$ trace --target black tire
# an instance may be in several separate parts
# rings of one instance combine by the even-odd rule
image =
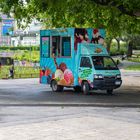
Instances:
[[[79,86],[75,86],[74,89],[75,92],[81,92],[81,87]]]
[[[112,95],[113,93],[113,89],[108,89],[107,92],[107,94]]]
[[[51,83],[52,91],[57,92],[63,91],[63,86],[57,85],[56,79],[55,81],[54,79]]]
[[[88,82],[84,81],[86,82],[83,82],[82,86],[82,90],[85,95],[87,95],[89,92],[89,88],[90,90]]]
[[[58,85],[58,90],[59,92],[63,91],[64,87],[60,85]]]

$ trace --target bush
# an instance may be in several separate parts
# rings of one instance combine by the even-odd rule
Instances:
[[[22,61],[23,60],[35,62],[39,62],[39,57],[40,59],[39,55],[39,51],[30,51],[32,52],[25,50],[23,50],[19,52],[14,54],[14,60],[17,60]]]
[[[133,47],[133,49],[138,50],[140,50],[140,46],[137,46]]]
[[[140,70],[140,65],[132,65],[134,66],[129,66],[124,69],[128,70]]]
[[[38,50],[39,52],[40,48],[39,46],[19,46],[17,47],[0,47],[0,50],[32,50],[30,51],[34,50]]]
[[[34,68],[36,67],[31,67],[19,66],[15,66],[14,69],[14,78],[24,78],[37,77],[38,79],[39,75],[39,67]],[[8,78],[9,74],[9,68],[12,66],[2,66],[1,68],[0,79],[3,78]]]
[[[127,53],[127,49],[125,47],[121,47],[119,53],[118,50],[115,48],[111,48],[110,53],[111,56],[122,55],[126,54]]]
[[[140,64],[140,58],[134,58],[130,57],[132,58],[128,58],[129,61],[134,62],[139,62]]]

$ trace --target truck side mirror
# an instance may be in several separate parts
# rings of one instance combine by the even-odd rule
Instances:
[[[92,65],[90,65],[89,68],[92,68]]]

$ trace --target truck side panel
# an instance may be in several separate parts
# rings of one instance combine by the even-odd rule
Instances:
[[[40,73],[41,73],[40,76],[41,81],[39,82],[46,84],[50,84],[51,80],[54,79],[56,80],[59,85],[70,86],[72,86],[74,83],[74,68],[75,70],[74,64],[71,58],[56,58],[56,60],[53,58],[43,58],[45,59],[41,59],[41,65],[42,69]]]

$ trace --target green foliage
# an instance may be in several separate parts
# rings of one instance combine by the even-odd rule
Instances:
[[[139,62],[140,64],[140,57],[136,58],[130,57],[132,58],[128,58],[128,61],[135,62]]]
[[[44,28],[49,29],[47,28],[66,27],[86,27],[101,28],[105,28],[107,37],[106,40],[109,49],[110,47],[110,43],[113,38],[119,37],[125,34],[125,35],[132,34],[140,34],[140,14],[139,16],[140,8],[140,4],[139,0],[132,0],[134,1],[128,0],[25,0],[23,4],[23,0],[0,0],[0,3],[1,11],[8,14],[9,13],[13,13],[15,18],[16,18],[19,26],[22,27],[27,26],[27,24],[31,22],[34,19],[36,19],[44,24]],[[20,24],[23,23],[24,21],[24,24]]]
[[[39,51],[39,47],[0,47],[0,51],[1,53],[4,52],[8,52],[12,54],[13,54],[13,59],[16,60],[22,61],[23,60],[34,62],[39,62],[39,58],[40,58],[39,56],[40,52]]]
[[[117,55],[123,55],[127,53],[127,44],[125,43],[121,43],[120,46],[121,44],[120,49],[120,50],[119,52],[117,46],[116,42],[112,42],[114,43],[111,43],[110,55],[114,56]]]
[[[19,51],[16,53],[15,51],[14,58],[13,56],[14,60],[19,60],[20,61],[24,60],[34,62],[39,62],[39,51],[29,51],[25,50],[23,51]]]
[[[132,65],[134,66],[129,66],[124,69],[128,70],[140,70],[140,65]]]
[[[14,67],[14,78],[24,78],[35,77],[39,77],[39,68],[29,67],[18,66]],[[8,78],[9,74],[9,70],[10,66],[2,66],[0,70],[0,79],[3,78]]]
[[[123,31],[130,32],[136,32],[140,31],[139,26],[140,28],[140,19],[135,17],[134,14],[138,9],[139,12],[140,4],[139,0],[134,0],[133,2],[129,0],[113,0],[107,1],[91,0],[26,0],[26,5],[25,3],[24,5],[22,0],[13,0],[15,1],[7,0],[0,0],[1,4],[0,3],[0,7],[2,7],[2,11],[6,13],[14,13],[14,16],[17,20],[19,24],[23,21],[26,23],[30,23],[32,19],[36,18],[37,19],[43,22],[46,28],[61,27],[94,27],[99,28],[101,27],[106,29],[107,31],[108,36],[116,36],[120,35]]]
[[[40,48],[39,46],[30,46],[32,47],[28,46],[24,46],[12,47],[8,47],[4,46],[6,47],[0,47],[0,50],[32,50],[30,51],[34,50],[38,50],[39,52]]]
[[[133,46],[133,49],[138,50],[140,50],[140,46]]]

